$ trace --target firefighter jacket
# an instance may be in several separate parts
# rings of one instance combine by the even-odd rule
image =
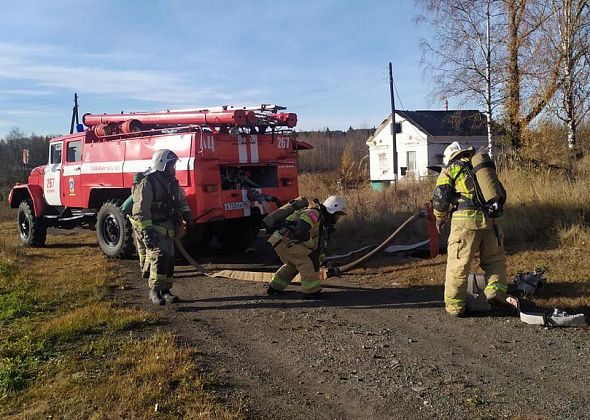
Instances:
[[[190,209],[186,201],[185,194],[183,190],[176,179],[167,177],[161,172],[155,172],[144,177],[140,182],[133,185],[132,190],[133,203],[131,220],[133,225],[140,231],[150,228],[160,235],[167,237],[174,237],[180,225],[181,214],[190,217]]]
[[[436,182],[437,186],[449,185],[455,191],[457,198],[457,206],[452,215],[452,221],[460,222],[465,228],[472,229],[485,229],[493,226],[493,222],[484,213],[481,209],[477,208],[474,183],[460,164],[451,162],[447,167],[443,168]],[[444,211],[434,209],[434,214],[438,220],[443,220],[447,218],[451,209]],[[462,162],[469,162],[469,158],[462,158]]]
[[[291,238],[299,241],[303,245],[311,250],[314,250],[318,248],[322,229],[322,219],[321,210],[316,207],[305,208],[294,212],[286,218],[286,224],[291,228],[292,232]]]

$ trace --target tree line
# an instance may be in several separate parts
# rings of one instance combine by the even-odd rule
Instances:
[[[307,142],[314,147],[312,150],[304,150],[299,152],[299,160],[298,167],[300,172],[325,172],[336,171],[347,172],[353,164],[358,166],[368,153],[368,148],[365,141],[374,133],[375,129],[355,129],[350,126],[347,131],[325,129],[316,131],[305,131],[297,133],[297,140]]]
[[[517,152],[522,146],[530,132],[541,119],[546,118],[561,122],[566,129],[567,146],[572,149],[577,146],[580,126],[586,121],[590,110],[590,8],[588,0],[415,0],[424,12],[416,18],[418,23],[427,25],[434,31],[431,39],[422,39],[423,64],[433,83],[432,95],[437,98],[444,99],[453,97],[480,104],[488,116],[489,146],[497,146],[491,142],[493,122],[503,125],[502,140]]]
[[[49,140],[55,136],[37,135],[33,134],[27,135],[17,128],[13,128],[4,138],[0,138],[0,199],[6,199],[8,193],[14,184],[18,182],[22,183],[26,182],[31,169],[37,166],[46,164],[48,160],[48,148]],[[23,163],[23,149],[28,150],[28,163]]]

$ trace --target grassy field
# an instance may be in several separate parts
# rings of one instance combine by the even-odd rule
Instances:
[[[5,418],[168,418],[188,417],[213,418],[242,418],[239,408],[233,410],[223,407],[206,389],[207,383],[201,376],[194,356],[197,351],[170,333],[160,330],[157,319],[151,313],[119,305],[114,290],[127,287],[127,280],[118,273],[114,262],[107,260],[101,253],[92,234],[78,232],[73,235],[48,235],[47,247],[34,249],[18,247],[13,212],[4,208],[0,212],[0,354],[0,417]]]

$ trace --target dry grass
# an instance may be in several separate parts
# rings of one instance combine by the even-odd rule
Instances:
[[[58,364],[47,368],[55,374],[38,383],[21,397],[22,410],[5,412],[8,418],[86,418],[99,419],[122,418],[182,418],[231,419],[242,418],[238,410],[232,412],[225,409],[207,392],[205,383],[199,373],[199,367],[194,361],[197,357],[194,349],[177,341],[171,334],[158,332],[146,340],[130,337],[118,340],[108,336],[89,344]]]
[[[16,210],[15,209],[11,209],[6,203],[0,202],[0,221],[16,220],[15,218],[16,214]]]
[[[584,242],[590,228],[590,214],[587,209],[587,201],[590,196],[590,158],[586,158],[577,164],[573,180],[569,175],[553,170],[520,170],[512,169],[504,170],[500,175],[508,193],[508,200],[503,221],[508,248],[525,248],[529,245],[548,247],[569,244],[573,241]],[[333,194],[341,194],[346,197],[349,205],[349,214],[340,222],[335,238],[336,242],[339,238],[352,246],[374,243],[386,237],[395,227],[430,200],[436,178],[401,181],[396,189],[390,187],[379,192],[375,191],[366,183],[358,188],[345,189],[337,183],[338,177],[335,173],[303,174],[299,176],[300,194],[321,199]],[[414,240],[425,236],[423,224],[417,223],[400,241]]]
[[[150,312],[119,306],[110,291],[125,286],[127,281],[116,269],[116,263],[108,260],[101,253],[91,232],[63,232],[48,235],[47,248],[20,248],[13,221],[2,221],[0,225],[0,355],[0,418],[138,418],[163,417],[241,418],[240,409],[226,409],[208,393],[195,361],[195,350],[177,341],[173,336],[146,329],[158,321]],[[124,332],[142,330],[142,339]]]
[[[419,181],[409,180],[398,183],[398,189],[390,188],[379,191],[375,191],[366,183],[358,188],[347,189],[338,184],[338,176],[334,173],[324,173],[320,174],[300,174],[299,179],[300,194],[309,197],[318,198],[321,202],[330,195],[340,194],[345,196],[348,204],[347,216],[339,222],[331,246],[337,252],[347,250],[359,246],[381,242],[398,226],[406,219],[421,208],[429,201],[432,187],[434,181]],[[414,227],[408,229],[400,238],[400,242],[422,240],[427,238],[424,221],[416,223]]]
[[[555,244],[562,236],[559,232],[577,227],[585,230],[589,221],[587,209],[587,201],[590,196],[590,185],[589,178],[585,174],[588,170],[585,161],[580,167],[579,175],[572,179],[565,174],[550,170],[528,171],[522,171],[510,170],[502,173],[502,179],[508,193],[508,203],[504,219],[504,224],[508,239],[518,243],[533,242]]]
[[[156,319],[151,314],[131,308],[117,308],[110,302],[96,302],[66,312],[45,322],[42,323],[37,332],[40,337],[45,340],[66,342],[88,334],[94,334],[104,332],[115,332],[127,330],[135,327],[139,327],[148,323],[154,323]]]

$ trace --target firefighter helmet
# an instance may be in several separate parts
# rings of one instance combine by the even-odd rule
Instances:
[[[347,205],[344,197],[334,195],[329,197],[324,201],[323,205],[326,209],[328,213],[333,214],[340,212],[346,214]]]
[[[152,173],[158,171],[165,171],[168,163],[171,162],[175,163],[179,159],[177,155],[172,151],[168,149],[162,149],[155,152],[152,157],[152,163],[150,168],[147,172]]]
[[[460,143],[456,141],[447,146],[443,153],[443,164],[446,166],[454,159],[464,152],[468,151],[472,151],[474,150],[472,146],[468,146],[460,144]]]

